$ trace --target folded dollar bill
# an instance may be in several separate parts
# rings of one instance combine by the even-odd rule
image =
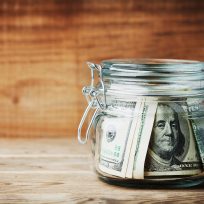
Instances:
[[[110,113],[101,117],[100,128],[100,133],[98,133],[98,158],[97,158],[99,170],[110,175],[116,176],[124,178],[144,179],[144,177],[167,177],[185,175],[194,175],[200,173],[202,170],[201,164],[202,166],[201,157],[203,160],[203,122],[188,121],[188,107],[186,102],[167,102],[147,101],[143,99],[130,105],[128,102],[119,103],[119,101],[115,107],[110,108]],[[119,114],[114,115],[116,109]],[[198,152],[197,143],[199,147],[199,151]],[[195,136],[197,142],[195,142]]]
[[[127,178],[131,178],[133,177],[137,179],[144,179],[144,168],[145,160],[148,148],[150,138],[154,121],[155,114],[157,107],[157,102],[155,101],[148,102],[144,100],[140,108],[140,113],[138,117],[137,125],[134,132],[134,138],[132,143],[130,155],[129,157],[127,170],[126,175]]]
[[[137,124],[138,114],[141,104],[139,102],[134,104],[134,108],[127,103],[119,104],[121,105],[113,108],[118,111],[125,112],[122,117],[117,114],[112,116],[110,115],[103,118],[101,122],[101,129],[100,133],[101,137],[100,141],[99,158],[99,169],[104,172],[113,175],[121,177],[125,177],[127,168],[130,151],[134,134],[135,125]],[[128,114],[130,114],[130,108],[131,110],[132,116]],[[127,114],[127,116],[125,113],[129,113]]]
[[[167,103],[159,103],[157,109],[150,142],[149,146],[149,150],[146,158],[145,167],[145,176],[169,176],[188,175],[192,175],[197,174],[201,172],[201,162],[197,147],[195,143],[195,139],[192,130],[191,125],[188,119],[188,112],[182,107],[187,107],[187,103],[178,103],[171,102]]]
[[[187,101],[188,105],[188,109],[190,116],[191,120],[190,120],[195,138],[200,155],[202,162],[202,166],[204,170],[204,103],[203,99],[195,99],[189,98]]]

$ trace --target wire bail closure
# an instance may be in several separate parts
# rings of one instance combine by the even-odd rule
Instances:
[[[84,112],[79,125],[78,130],[78,140],[81,144],[85,144],[88,140],[89,138],[89,133],[92,125],[94,121],[99,110],[99,109],[103,110],[106,109],[106,100],[105,89],[102,76],[102,69],[100,65],[89,62],[87,62],[88,67],[91,69],[91,82],[90,86],[87,86],[83,87],[82,92],[86,99],[88,103],[88,105]],[[94,84],[94,72],[95,70],[98,71],[99,75],[98,75],[100,83],[102,87],[104,100],[102,103],[98,98],[99,92],[95,87]],[[85,121],[91,108],[95,108],[96,109],[87,128],[85,138],[83,139],[81,135],[81,131]]]

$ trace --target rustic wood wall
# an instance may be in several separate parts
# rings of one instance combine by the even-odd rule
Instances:
[[[104,59],[115,58],[138,58],[142,57],[192,59],[199,60],[204,60],[204,0],[187,0],[183,1],[173,0],[125,0],[75,0],[34,0],[0,0],[0,136],[72,136],[76,135],[78,124],[86,103],[81,93],[82,86],[88,84],[90,80],[89,70],[82,66],[87,61],[99,62]]]

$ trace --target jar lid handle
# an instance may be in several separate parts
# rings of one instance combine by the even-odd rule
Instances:
[[[81,119],[78,129],[78,141],[82,144],[84,144],[88,141],[89,137],[89,133],[94,120],[95,120],[95,118],[99,109],[99,107],[97,107],[94,113],[90,122],[86,131],[85,139],[82,139],[81,135],[81,131],[84,123],[90,110],[94,105],[95,101],[93,99],[88,105]]]
[[[103,96],[104,100],[102,105],[104,109],[105,107],[106,109],[107,104],[106,103],[106,99],[105,88],[103,80],[102,68],[100,64],[95,64],[91,62],[87,62],[88,67],[91,69],[91,83],[90,87],[94,88],[94,70],[97,70],[99,73],[99,80],[102,87],[103,92]],[[101,104],[100,102],[99,106]]]

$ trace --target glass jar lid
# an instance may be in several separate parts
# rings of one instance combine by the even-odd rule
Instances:
[[[88,66],[91,71],[91,85],[83,87],[82,91],[87,100],[88,105],[82,117],[78,130],[78,139],[83,145],[88,140],[90,128],[98,113],[98,111],[107,110],[111,106],[114,101],[120,104],[122,102],[136,102],[141,100],[163,102],[173,101],[182,102],[189,99],[191,104],[195,103],[191,108],[195,113],[193,117],[197,116],[197,112],[199,112],[199,117],[203,115],[203,107],[204,91],[204,63],[199,61],[183,60],[155,59],[128,59],[116,60],[105,60],[98,64],[87,62]],[[81,139],[81,130],[89,112],[92,108],[95,109],[91,121],[88,126],[85,139]],[[98,73],[99,80],[97,84],[95,84],[95,73]]]
[[[101,77],[104,84],[105,92],[106,96],[110,96],[112,95],[117,98],[144,96],[152,96],[159,97],[157,96],[182,97],[204,97],[204,63],[199,61],[183,60],[154,59],[121,59],[113,60],[108,60],[102,61],[101,66]]]

